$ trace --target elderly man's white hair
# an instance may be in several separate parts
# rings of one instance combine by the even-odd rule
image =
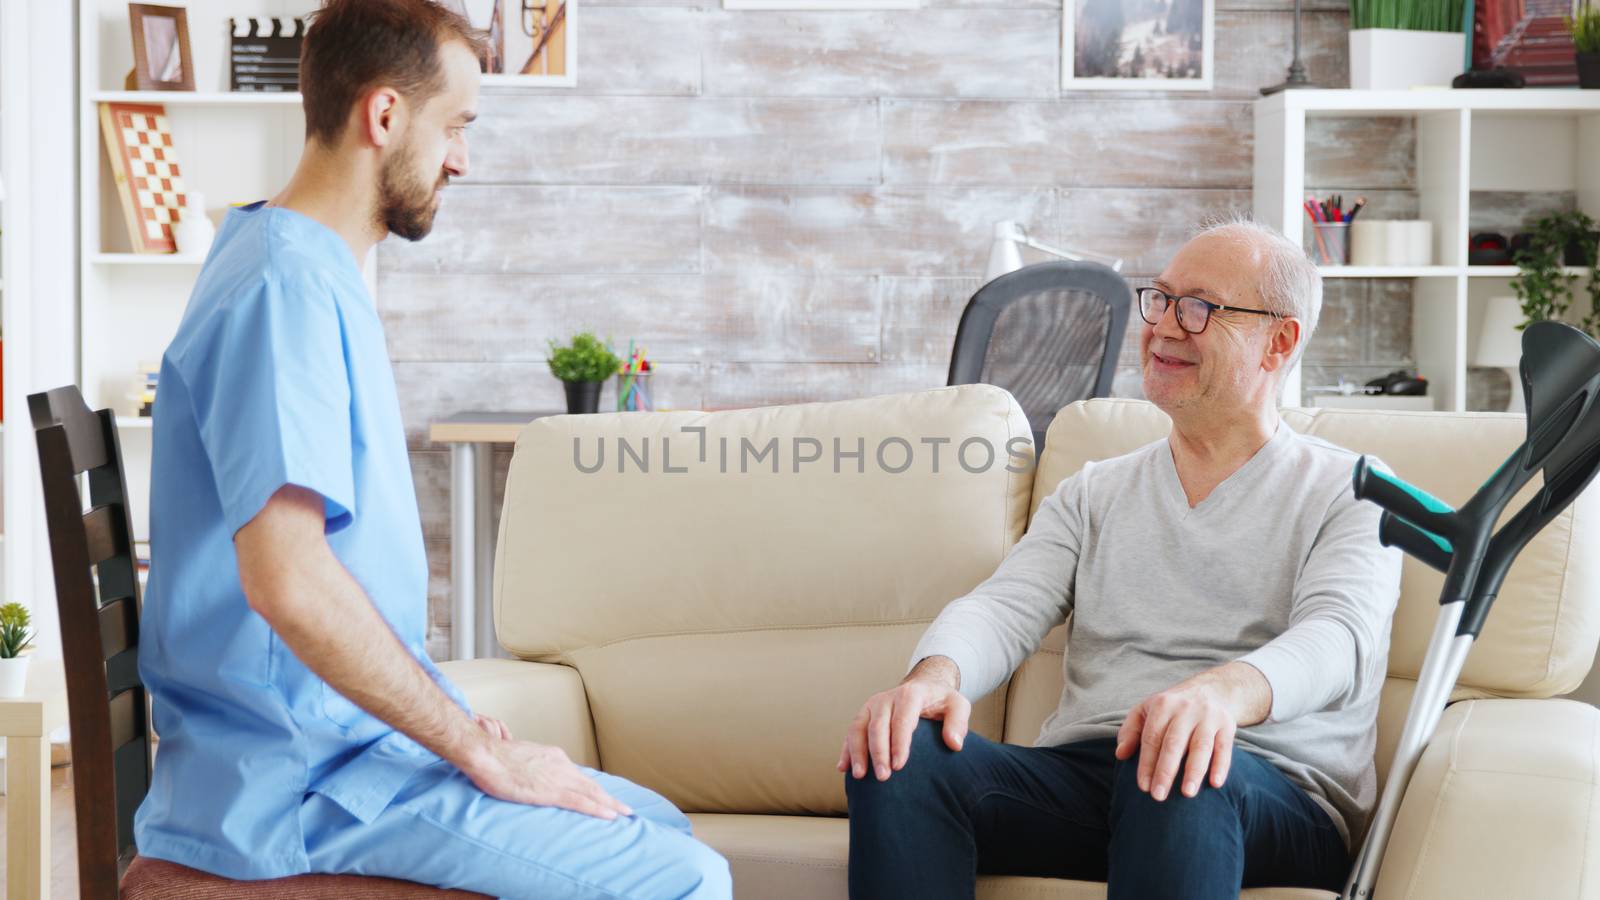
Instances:
[[[1322,303],[1322,278],[1316,267],[1300,246],[1276,229],[1238,213],[1204,222],[1196,236],[1216,236],[1245,242],[1258,251],[1261,263],[1256,286],[1265,308],[1278,315],[1297,318],[1301,324],[1300,340],[1289,363],[1290,368],[1300,359],[1316,328]]]

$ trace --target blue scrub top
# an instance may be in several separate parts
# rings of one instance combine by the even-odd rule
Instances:
[[[231,210],[201,271],[175,338],[163,358],[154,416],[150,575],[144,609],[138,669],[153,698],[159,745],[151,790],[136,814],[135,835],[140,853],[238,879],[272,878],[309,870],[298,814],[307,792],[320,793],[365,823],[383,810],[409,776],[438,757],[354,705],[307,669],[245,601],[232,538],[283,485],[296,484],[323,496],[328,543],[412,655],[464,709],[462,696],[444,680],[425,654],[428,569],[396,390],[382,326],[350,248],[332,229],[293,211],[257,205]]]

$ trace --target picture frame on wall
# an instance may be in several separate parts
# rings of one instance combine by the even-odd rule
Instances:
[[[195,80],[185,8],[139,3],[128,3],[129,20],[133,46],[134,67],[127,77],[125,87],[130,90],[153,91],[195,91]]]
[[[463,15],[474,26],[487,34],[490,49],[482,61],[483,85],[566,87],[576,86],[577,74],[580,0],[439,0],[443,5]]]
[[[1067,90],[1209,91],[1213,88],[1215,0],[1063,0],[1062,87]]]

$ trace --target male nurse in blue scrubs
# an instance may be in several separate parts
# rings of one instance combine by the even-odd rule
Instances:
[[[559,749],[515,740],[498,721],[474,716],[424,652],[427,570],[414,488],[383,328],[362,278],[361,261],[389,233],[417,241],[430,231],[444,185],[468,171],[466,134],[478,101],[480,38],[463,19],[428,0],[330,0],[305,38],[301,74],[308,140],[292,182],[272,200],[231,211],[205,263],[176,337],[164,356],[155,415],[151,570],[140,659],[161,740],[152,787],[135,821],[139,853],[235,879],[263,879],[312,872],[380,875],[511,898],[725,898],[732,895],[727,863],[690,835],[689,821],[664,798],[626,781],[577,766]]]

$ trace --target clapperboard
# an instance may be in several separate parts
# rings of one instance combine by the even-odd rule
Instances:
[[[293,92],[299,90],[299,64],[305,24],[302,18],[249,18],[230,18],[231,40],[231,90],[243,92]]]

